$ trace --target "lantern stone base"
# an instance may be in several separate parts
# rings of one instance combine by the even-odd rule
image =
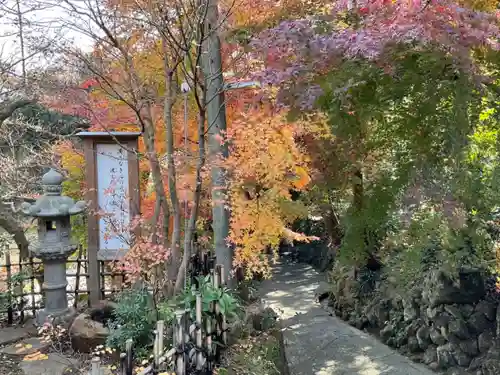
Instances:
[[[39,311],[36,318],[36,325],[41,327],[44,323],[48,322],[52,322],[53,327],[60,326],[65,329],[68,329],[76,317],[77,313],[75,309],[71,307],[57,312],[53,311],[49,312],[45,309]]]

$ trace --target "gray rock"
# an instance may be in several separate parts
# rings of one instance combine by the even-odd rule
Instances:
[[[470,338],[471,335],[465,321],[460,319],[455,319],[450,322],[448,326],[448,331],[449,333],[454,335],[461,339],[466,339]]]
[[[411,353],[415,353],[421,351],[418,341],[416,337],[409,337],[408,340],[408,348]]]
[[[479,369],[482,365],[485,359],[482,357],[475,357],[477,358],[473,358],[468,368],[469,371],[475,371]]]
[[[478,335],[486,330],[492,326],[492,324],[486,317],[482,312],[475,312],[470,316],[468,320],[468,324],[471,329],[472,333]]]
[[[457,280],[453,280],[447,273],[442,270],[433,271],[425,281],[425,285],[423,295],[424,300],[428,301],[432,308],[441,304],[469,304],[477,302],[482,299],[485,294],[484,278],[480,269],[464,269],[459,271]]]
[[[425,351],[430,344],[431,343],[430,336],[430,328],[426,326],[422,326],[417,330],[416,335],[417,340],[419,345],[421,349]]]
[[[440,329],[440,328],[448,326],[449,322],[453,319],[452,318],[450,314],[446,312],[442,312],[434,318],[433,323],[434,321],[434,326]]]
[[[404,321],[410,321],[416,319],[419,315],[419,308],[417,304],[415,303],[413,299],[409,298],[404,298],[403,301]]]
[[[380,331],[380,335],[381,339],[386,344],[390,337],[393,336],[394,331],[394,327],[392,324],[388,324]]]
[[[431,328],[430,331],[430,338],[433,343],[439,346],[443,345],[447,342],[446,341],[442,334],[435,328]]]
[[[446,369],[455,365],[456,365],[456,361],[453,355],[453,350],[450,344],[449,343],[444,345],[437,347],[436,351],[437,353],[437,361],[439,368],[444,369]]]
[[[464,317],[461,310],[456,306],[454,305],[446,305],[445,307],[444,305],[444,310],[450,314],[453,318],[463,320],[464,318]]]
[[[85,353],[90,353],[94,350],[96,346],[105,344],[106,340],[110,333],[109,329],[100,322],[92,320],[88,314],[80,314],[73,322],[69,330],[69,334],[73,348],[76,352]]]
[[[479,354],[478,343],[476,339],[470,339],[460,342],[459,345],[460,349],[466,354],[471,357],[475,357]]]
[[[495,321],[496,312],[497,306],[497,304],[484,300],[481,300],[476,306],[474,311],[479,312],[484,314],[488,320],[493,321]]]
[[[426,314],[429,319],[434,320],[439,314],[443,312],[443,306],[433,307],[435,308],[429,307],[426,308]]]
[[[486,330],[478,336],[478,346],[479,350],[481,353],[485,353],[493,346],[494,340],[494,335],[492,330]]]
[[[436,346],[432,345],[425,350],[425,352],[423,358],[423,362],[428,365],[429,364],[437,361],[437,355]]]
[[[453,356],[458,365],[465,368],[469,366],[471,362],[471,357],[466,354],[459,349],[457,349],[452,352],[452,354]]]
[[[460,310],[464,318],[466,318],[466,319],[471,316],[475,309],[474,305],[470,304],[461,304],[463,305],[458,305],[458,307]]]

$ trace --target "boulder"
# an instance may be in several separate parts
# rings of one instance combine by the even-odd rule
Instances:
[[[461,310],[457,306],[453,305],[446,305],[445,307],[444,305],[444,310],[450,314],[453,318],[458,319],[464,319],[464,316]]]
[[[106,340],[110,333],[109,329],[102,323],[91,319],[90,315],[85,313],[79,315],[73,322],[69,330],[69,334],[73,348],[76,352],[85,353],[91,353],[96,346],[105,344]]]
[[[461,339],[469,339],[471,336],[470,332],[467,325],[465,321],[461,319],[455,319],[450,322],[448,326],[448,330],[449,334],[453,334],[454,335]]]
[[[437,355],[436,346],[432,345],[425,350],[425,352],[423,358],[423,362],[428,365],[433,362],[436,362],[437,360]]]
[[[481,366],[485,359],[482,357],[475,357],[477,358],[473,358],[468,368],[469,372],[474,371],[479,370]]]
[[[477,312],[479,312],[485,315],[487,319],[491,321],[495,321],[496,314],[497,304],[494,303],[489,301],[483,300],[482,300],[476,305],[475,310]]]
[[[411,353],[421,352],[421,349],[418,342],[418,341],[416,337],[409,337],[408,340],[408,348]]]
[[[481,270],[477,269],[463,269],[458,272],[457,280],[453,280],[447,273],[442,270],[436,270],[430,273],[429,277],[425,281],[425,285],[423,295],[423,299],[429,303],[431,307],[435,307],[439,305],[462,304],[472,304],[481,300],[486,293],[483,276]]]
[[[492,330],[486,330],[478,336],[478,346],[479,350],[481,353],[485,353],[493,346],[494,340],[494,334]]]
[[[422,326],[417,330],[416,335],[417,340],[420,348],[425,351],[430,344],[431,344],[430,335],[430,328],[426,326]]]
[[[486,330],[491,327],[492,327],[492,324],[486,317],[482,312],[475,312],[469,317],[468,321],[468,325],[471,329],[471,330],[473,334],[478,335]]]
[[[384,343],[387,343],[389,339],[394,333],[394,327],[392,324],[388,324],[380,331],[380,335],[381,339]]]
[[[432,342],[436,345],[440,346],[445,344],[446,342],[445,338],[443,336],[440,331],[435,328],[431,328],[430,331],[430,338]]]
[[[477,356],[479,353],[478,345],[478,341],[475,339],[470,339],[468,340],[460,341],[459,346],[461,350],[461,351],[468,355],[468,356],[473,357]]]
[[[471,361],[471,357],[459,349],[458,348],[454,350],[453,350],[452,354],[456,362],[459,366],[467,368],[470,365]]]
[[[446,369],[450,367],[452,367],[457,364],[453,355],[453,349],[449,343],[444,345],[437,347],[436,351],[437,353],[437,361],[438,367],[442,369]]]
[[[415,319],[419,316],[419,306],[414,302],[413,298],[404,298],[403,301],[404,321],[411,321]]]

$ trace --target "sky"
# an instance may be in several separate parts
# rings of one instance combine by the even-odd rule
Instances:
[[[48,40],[56,41],[52,45],[63,43],[72,47],[76,47],[89,52],[92,48],[92,39],[80,31],[75,29],[80,28],[84,29],[89,27],[81,17],[71,16],[59,0],[0,0],[0,61],[16,61],[20,59],[21,53],[18,22],[16,13],[18,1],[22,16],[23,33],[25,37],[25,55],[30,57],[33,51],[32,46],[38,47],[42,45],[47,45]],[[35,68],[40,65],[45,66],[50,64],[54,56],[49,57],[38,54],[30,59],[28,67]],[[83,0],[75,0],[74,3],[83,2]],[[20,64],[17,64],[16,70],[20,70]]]

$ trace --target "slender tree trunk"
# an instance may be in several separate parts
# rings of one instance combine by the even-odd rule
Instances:
[[[199,136],[198,147],[199,156],[196,171],[196,184],[194,194],[193,206],[191,210],[188,226],[185,230],[184,249],[183,259],[179,270],[175,287],[175,291],[177,292],[181,290],[184,284],[187,267],[189,261],[191,257],[192,246],[199,210],[202,188],[202,171],[205,164],[206,155],[205,148],[205,111],[200,110],[198,122],[198,138]]]
[[[218,25],[218,8],[217,0],[208,0],[207,14],[205,20],[205,35],[207,35],[203,48],[202,65],[206,88],[208,131],[208,147],[209,159],[211,163],[212,195],[212,207],[214,241],[214,245],[217,263],[224,266],[226,282],[231,288],[235,283],[232,273],[233,249],[226,241],[229,234],[229,219],[227,182],[226,171],[217,159],[222,156],[223,160],[228,157],[228,146],[226,142],[221,142],[227,129],[223,85],[221,47],[217,29]]]
[[[168,170],[168,186],[172,209],[171,214],[173,218],[173,222],[172,235],[170,241],[171,255],[167,263],[167,275],[170,282],[174,282],[177,275],[181,256],[181,250],[180,246],[181,236],[181,216],[179,199],[177,194],[176,175],[176,170],[174,160],[174,137],[172,111],[174,101],[173,72],[168,67],[168,62],[165,60],[165,67],[166,89],[164,105],[164,121],[166,128],[166,151]],[[167,54],[164,59],[167,60]]]
[[[152,179],[157,201],[157,210],[155,210],[154,230],[156,230],[156,225],[161,214],[163,214],[162,223],[162,227],[163,245],[168,247],[168,229],[170,212],[163,183],[163,181],[161,169],[157,154],[155,149],[154,130],[152,119],[149,115],[146,115],[144,119],[144,141],[151,172]]]

